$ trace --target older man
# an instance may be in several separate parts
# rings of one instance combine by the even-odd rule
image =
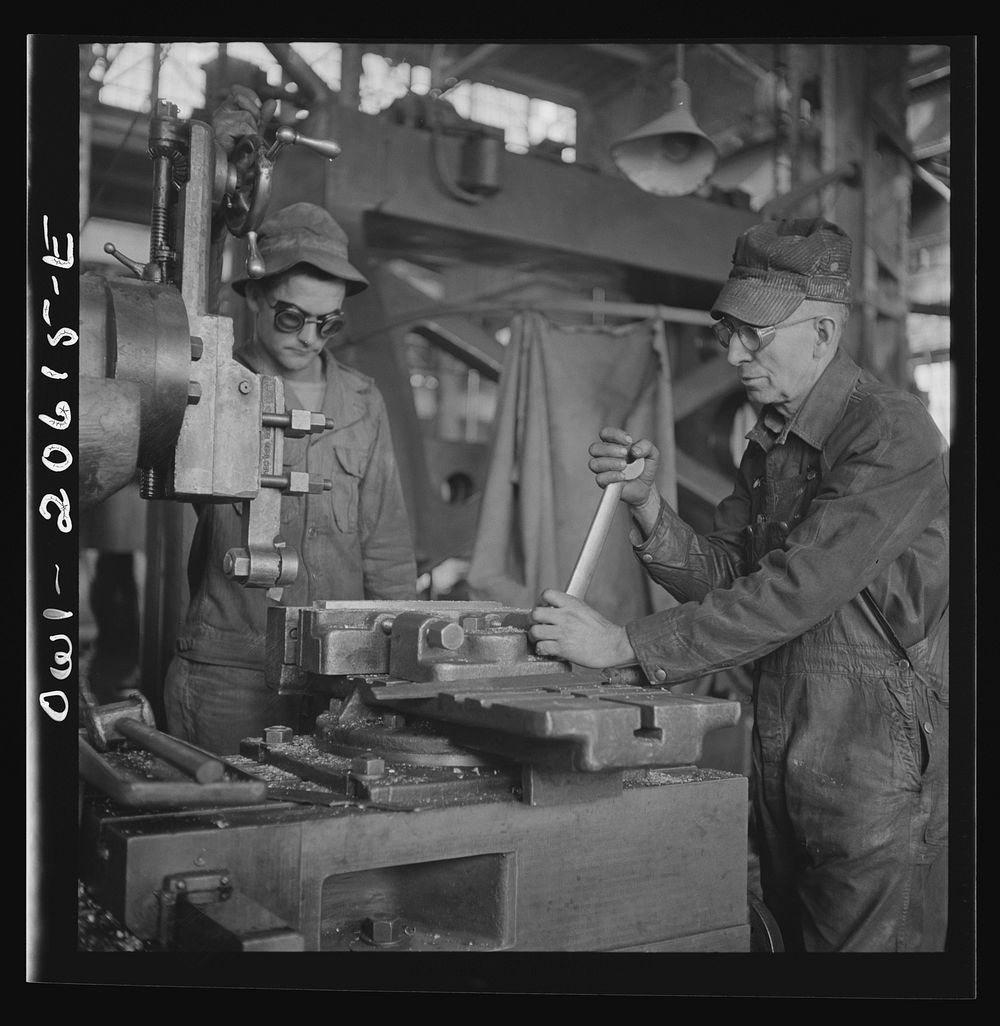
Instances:
[[[682,604],[619,626],[562,592],[544,591],[530,632],[538,651],[597,668],[639,664],[653,684],[671,685],[730,667],[752,663],[754,673],[753,816],[764,900],[780,922],[786,949],[814,951],[942,951],[947,926],[949,497],[947,445],[918,398],[885,386],[859,368],[839,346],[850,309],[850,239],[836,226],[819,218],[755,225],[737,240],[731,273],[714,305],[715,334],[759,414],[730,495],[717,507],[713,532],[700,536],[684,523],[652,487],[658,453],[653,444],[608,427],[590,448],[590,467],[602,487],[622,479],[627,458],[645,458],[643,474],[623,487],[622,499],[632,509],[634,552],[651,577]]]

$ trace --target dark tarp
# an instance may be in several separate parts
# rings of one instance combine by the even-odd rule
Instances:
[[[676,506],[671,376],[662,320],[652,319],[617,327],[559,325],[535,310],[515,316],[502,374],[488,475],[483,492],[468,581],[474,598],[498,601],[517,608],[531,608],[545,587],[566,588],[602,493],[588,467],[588,449],[603,426],[622,426],[635,438],[650,437],[662,452],[658,485],[665,498]],[[585,601],[609,619],[621,624],[675,603],[663,590],[651,588],[632,551],[627,511],[620,507]]]

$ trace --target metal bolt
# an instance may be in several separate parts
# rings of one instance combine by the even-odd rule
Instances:
[[[381,776],[385,771],[385,763],[384,759],[368,756],[360,756],[352,759],[351,770],[353,774],[364,776]]]
[[[204,350],[204,342],[200,337],[194,336],[190,336],[191,354],[192,361],[195,362],[202,358]]]
[[[244,379],[240,381],[238,385],[238,389],[241,394],[246,395],[250,393],[251,387],[249,381]]]
[[[371,944],[383,946],[397,944],[403,940],[406,935],[403,920],[399,916],[389,913],[377,913],[362,920],[361,929],[361,938]]]
[[[430,623],[426,630],[426,642],[433,647],[442,648],[453,652],[462,646],[465,638],[465,631],[458,623],[439,620]]]
[[[188,405],[195,405],[200,401],[202,394],[201,385],[197,382],[189,380],[187,394],[187,401]]]
[[[231,552],[227,552],[224,557],[223,564],[224,573],[228,576],[238,579],[244,579],[250,576],[250,559],[249,555],[235,555]]]
[[[264,728],[263,735],[265,743],[270,744],[281,744],[290,742],[295,736],[294,730],[290,727],[282,725],[272,725]]]

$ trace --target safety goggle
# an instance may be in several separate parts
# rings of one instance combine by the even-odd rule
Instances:
[[[297,333],[308,323],[316,323],[318,335],[322,338],[330,338],[342,330],[345,324],[343,312],[339,309],[320,316],[310,316],[293,304],[279,300],[266,304],[275,312],[273,321],[275,329],[283,333]]]
[[[793,321],[785,322],[775,326],[754,326],[742,323],[736,324],[724,317],[712,325],[717,340],[724,349],[728,350],[733,335],[737,334],[745,349],[751,353],[756,353],[768,345],[774,338],[778,330],[807,322],[815,319],[815,315]]]

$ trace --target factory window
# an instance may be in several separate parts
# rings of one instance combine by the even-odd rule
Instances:
[[[922,394],[932,417],[946,439],[951,442],[952,408],[953,402],[950,351],[950,318],[944,314],[917,313],[907,315],[907,330],[914,383]]]
[[[206,105],[206,65],[219,58],[219,45],[215,43],[171,42],[162,43],[130,42],[117,44],[93,44],[90,49],[92,64],[87,77],[99,85],[98,100],[103,104],[136,111],[150,111],[152,94],[176,104],[180,118],[187,118]],[[263,70],[270,85],[280,85],[282,76],[280,65],[263,43],[231,43],[226,46],[226,57],[254,65]]]
[[[412,66],[404,62],[394,63],[377,54],[369,52],[362,56],[362,74],[360,82],[360,108],[364,113],[375,114],[387,108],[395,100],[404,96],[409,92],[424,94],[428,92],[430,83],[430,70],[420,66]]]
[[[444,97],[461,116],[481,124],[503,129],[506,148],[512,152],[527,153],[533,148],[556,150],[563,161],[572,162],[575,158],[576,114],[572,109],[555,103],[481,83],[463,81],[446,91]],[[361,110],[375,114],[409,92],[421,95],[430,92],[431,76],[429,68],[404,62],[394,63],[374,53],[363,55],[363,74],[361,82]]]
[[[575,158],[576,124],[575,111],[567,107],[482,83],[463,82],[448,91],[447,98],[462,117],[505,130],[505,147],[512,152],[525,153],[544,144],[558,149],[563,161],[572,162]]]
[[[103,104],[136,111],[150,111],[152,93],[177,105],[180,118],[191,117],[194,111],[215,106],[215,98],[206,98],[206,66],[221,58],[261,68],[269,85],[294,91],[294,83],[288,83],[278,60],[263,42],[204,43],[186,42],[130,42],[126,43],[97,43],[81,48],[90,65],[87,77],[98,86],[98,100]],[[463,81],[446,91],[445,97],[463,117],[504,131],[506,149],[519,153],[535,152],[553,155],[566,162],[575,161],[576,115],[572,108],[482,83]],[[391,60],[373,52],[363,53],[359,108],[374,115],[408,93],[427,94],[432,84],[429,68]],[[334,91],[341,87],[342,50],[336,42],[298,42],[290,44],[297,55]]]

